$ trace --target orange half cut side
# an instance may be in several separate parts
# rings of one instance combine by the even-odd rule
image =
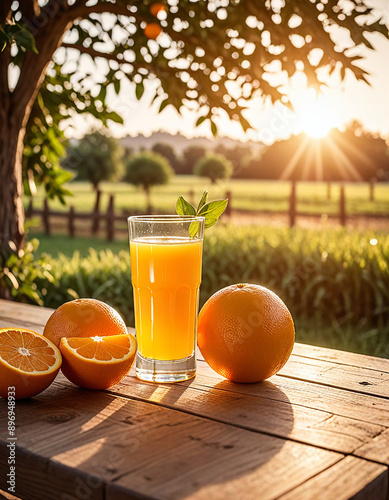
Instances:
[[[39,334],[30,330],[15,328],[5,328],[0,330],[0,395],[7,398],[8,387],[15,387],[16,398],[21,399],[33,396],[42,391],[50,385],[58,372],[62,362],[61,354],[59,350],[51,341]]]
[[[134,336],[130,334],[125,335],[97,336],[86,338],[61,338],[60,347],[63,357],[62,371],[67,378],[76,385],[89,389],[105,389],[114,385],[124,378],[130,369],[134,361],[136,353],[136,340]]]

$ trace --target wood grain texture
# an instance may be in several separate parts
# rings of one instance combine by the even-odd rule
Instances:
[[[389,374],[385,371],[369,369],[358,366],[353,366],[341,365],[336,363],[301,357],[291,356],[286,365],[280,370],[279,375],[308,381],[343,389],[347,389],[364,394],[369,394],[389,398]]]
[[[384,466],[353,457],[346,457],[338,463],[281,497],[277,500],[308,500],[325,498],[325,500],[386,500],[388,488],[388,469]]]
[[[50,316],[54,311],[54,309],[50,309],[48,308],[14,302],[12,301],[0,300],[0,318],[5,319],[16,319],[22,322],[26,321],[30,324],[44,325],[47,321]]]
[[[18,498],[25,500],[75,500],[93,498],[93,500],[104,500],[104,492],[105,484],[97,477],[91,474],[86,474],[79,470],[69,467],[64,466],[49,457],[45,457],[31,452],[25,448],[19,446],[17,450],[16,479],[16,493]],[[0,488],[5,488],[4,478],[7,472],[6,461],[7,453],[0,441]]]
[[[107,391],[86,391],[75,387],[60,374],[48,389],[33,399],[17,402],[18,471],[18,496],[27,500],[73,500],[80,498],[123,500],[146,498],[223,500],[227,498],[263,500],[277,498],[284,500],[325,499],[383,500],[388,492],[388,468],[381,464],[389,464],[389,360],[296,344],[292,356],[279,375],[259,384],[234,384],[220,377],[203,361],[200,352],[196,379],[178,384],[148,384],[135,379],[133,370],[121,383]],[[26,327],[40,333],[52,310],[0,300],[0,327]],[[5,489],[7,443],[4,428],[0,428],[0,488]],[[6,422],[7,410],[6,401],[0,399],[0,422]]]
[[[389,430],[386,430],[374,438],[368,443],[362,446],[355,451],[355,455],[359,456],[363,458],[385,464],[389,466]]]
[[[295,343],[293,351],[294,355],[325,361],[329,361],[344,365],[357,366],[364,368],[378,370],[384,372],[389,373],[389,360],[372,356],[353,353],[345,351],[314,346],[299,343]]]
[[[274,399],[267,397],[245,395],[198,386],[196,381],[198,377],[190,384],[185,387],[178,385],[160,385],[156,387],[138,380],[131,376],[127,376],[122,382],[109,390],[111,394],[133,397],[170,408],[209,418],[215,421],[231,424],[237,427],[261,432],[309,444],[344,453],[350,453],[363,443],[367,443],[385,428],[358,420],[334,415],[328,412],[291,404],[288,398],[284,393],[269,382],[265,382],[261,385],[267,392],[278,393]]]
[[[141,494],[160,499],[230,499],[264,500],[276,498],[293,485],[304,483],[315,468],[327,468],[330,460],[336,460],[340,457],[323,455],[324,450],[316,449],[288,441],[280,449],[261,437],[261,442],[257,439],[262,435],[253,433],[250,437],[238,428],[232,433],[217,427],[207,429],[202,425],[192,428],[190,435],[183,435],[178,428],[176,438],[177,447],[160,449],[158,441],[153,449],[150,449],[151,456],[138,470],[127,474],[108,484],[106,494],[106,500],[127,500],[127,492],[135,490]]]
[[[280,390],[287,397],[292,404],[327,411],[340,416],[348,417],[389,427],[389,399],[362,394],[351,391],[321,385],[309,382],[276,375],[267,380],[272,384],[261,383],[257,384],[236,384],[226,380],[215,372],[204,362],[199,361],[198,365],[197,374],[194,382],[204,388],[209,387],[230,392],[270,398],[278,400]],[[272,390],[273,384],[279,391]]]
[[[105,483],[111,483],[111,498],[117,482],[121,489],[124,484],[130,493],[171,499],[184,497],[203,498],[218,491],[235,498],[242,494],[247,498],[272,498],[286,491],[288,487],[297,485],[340,460],[344,455],[238,428],[144,402],[132,400],[100,392],[84,391],[74,388],[74,398],[35,406],[34,411],[19,413],[17,419],[18,457],[21,473],[17,480],[17,495],[30,500],[62,498],[59,494],[77,498],[78,477],[84,487],[96,483],[93,498],[100,499]],[[5,465],[6,441],[0,440],[1,463]],[[274,482],[275,475],[285,479]],[[0,479],[4,478],[4,470],[0,470]],[[18,405],[22,407],[27,403],[20,401]]]

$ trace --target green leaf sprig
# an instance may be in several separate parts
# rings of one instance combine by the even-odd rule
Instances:
[[[182,196],[179,197],[176,203],[176,212],[178,215],[195,216],[203,216],[205,219],[204,227],[207,228],[213,226],[226,209],[229,199],[212,201],[207,203],[208,192],[205,190],[198,205],[197,209],[188,201]],[[190,225],[189,230],[189,234],[191,238],[195,237],[199,229],[199,222],[193,221]]]

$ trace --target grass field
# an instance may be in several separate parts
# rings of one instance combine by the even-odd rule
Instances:
[[[288,181],[233,180],[217,185],[211,185],[205,179],[192,176],[175,176],[168,185],[155,187],[152,191],[151,198],[155,213],[169,213],[174,212],[175,203],[179,194],[187,197],[190,190],[194,190],[196,204],[204,190],[209,190],[211,200],[225,196],[226,191],[232,191],[232,200],[231,207],[236,210],[257,211],[286,212],[288,208],[291,185]],[[298,211],[316,214],[336,214],[339,210],[339,198],[340,186],[336,182],[331,185],[331,200],[327,199],[327,183],[313,182],[298,182],[297,187],[297,205]],[[389,184],[377,184],[375,188],[375,201],[369,201],[369,185],[365,183],[347,183],[345,187],[346,197],[346,209],[349,214],[369,213],[374,214],[389,215]],[[146,206],[145,196],[141,189],[125,183],[102,183],[101,188],[103,193],[101,210],[106,210],[110,193],[115,195],[115,210],[145,210]],[[77,211],[91,211],[94,204],[95,195],[88,182],[72,182],[67,186],[75,195],[68,198],[68,206],[74,206]],[[39,208],[43,205],[44,192],[41,188],[34,198],[34,207]],[[68,207],[62,205],[57,201],[50,201],[51,209],[67,211]],[[25,204],[29,203],[26,198]]]

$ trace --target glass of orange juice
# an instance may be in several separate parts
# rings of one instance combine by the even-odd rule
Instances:
[[[143,380],[157,382],[176,382],[186,380],[193,377],[196,371],[196,359],[195,355],[199,293],[201,278],[202,250],[204,230],[204,217],[188,216],[163,215],[159,216],[133,216],[128,219],[130,240],[131,270],[134,298],[135,324],[138,347],[136,362],[136,376]],[[198,228],[194,237],[190,237],[189,228]]]

